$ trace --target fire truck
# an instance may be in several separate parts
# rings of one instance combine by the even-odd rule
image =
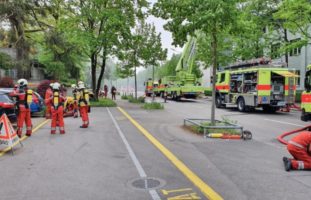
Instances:
[[[144,82],[145,88],[145,95],[149,97],[152,95],[153,91],[153,82],[151,78],[148,79],[148,80]]]
[[[195,58],[197,45],[195,37],[191,37],[186,44],[182,54],[178,63],[175,70],[176,72],[176,76],[166,76],[161,78],[158,83],[158,87],[154,87],[154,91],[156,95],[164,97],[163,96],[165,92],[169,98],[170,96],[174,100],[180,99],[181,97],[186,98],[197,98],[199,95],[204,93],[205,88],[201,85],[201,81],[193,72]]]
[[[301,96],[301,109],[302,111],[301,116],[301,120],[303,121],[307,121],[311,119],[310,117],[311,111],[311,65],[307,66],[307,69],[305,77],[305,92],[304,90]]]
[[[265,112],[275,112],[290,105],[294,104],[296,91],[296,78],[297,76],[294,71],[287,68],[278,68],[271,66],[260,67],[259,65],[255,67],[250,67],[245,69],[227,70],[217,73],[216,92],[216,106],[217,108],[233,106],[237,107],[239,111],[243,112],[257,108],[261,106]]]

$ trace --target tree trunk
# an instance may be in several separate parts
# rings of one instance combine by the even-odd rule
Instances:
[[[96,97],[96,75],[97,59],[97,53],[95,52],[94,51],[91,55],[91,68],[92,88],[94,94]]]
[[[216,78],[217,62],[218,64],[217,57],[217,33],[216,28],[215,26],[212,35],[212,53],[213,63],[212,61],[213,69],[213,74],[212,91],[212,100],[211,117],[211,121],[212,125],[215,125],[215,108],[216,90],[216,86],[215,88],[216,82]]]
[[[101,82],[105,71],[106,63],[106,55],[105,50],[103,50],[103,54],[101,69],[97,84],[96,92],[95,97],[96,100],[98,100],[98,96],[101,85]]]
[[[134,71],[135,75],[134,73],[135,80],[135,99],[137,99],[137,79],[136,68],[136,64],[134,68]]]
[[[16,54],[17,66],[17,78],[24,78],[29,79],[30,77],[30,73],[29,52],[29,46],[25,39],[23,23],[21,20],[14,17],[13,17],[9,19],[11,20],[10,21],[15,30],[16,35],[17,39],[16,44],[17,56]]]
[[[288,64],[289,60],[288,51],[285,52],[285,58],[286,66],[288,69]],[[287,45],[288,42],[287,29],[284,29],[284,39]]]

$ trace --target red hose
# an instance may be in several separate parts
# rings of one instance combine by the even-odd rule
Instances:
[[[281,135],[277,137],[278,141],[283,144],[287,145],[289,143],[283,138],[292,134],[293,134],[303,131],[307,129],[309,130],[311,129],[311,125],[309,126],[307,126],[303,128],[298,129],[288,132],[284,133]]]

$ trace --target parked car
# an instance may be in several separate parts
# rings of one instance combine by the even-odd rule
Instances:
[[[33,115],[42,114],[42,113],[45,109],[44,99],[36,92],[33,92],[33,100],[31,104],[30,105],[31,114]]]
[[[42,113],[45,109],[44,101],[42,97],[36,92],[33,92],[33,100],[31,104],[30,105],[31,115],[42,115]],[[7,95],[13,91],[13,88],[0,88],[0,92]],[[12,99],[13,103],[15,102]]]
[[[0,92],[0,117],[4,113],[8,116],[9,120],[13,123],[17,121],[17,118],[15,104],[13,100],[9,98],[7,94],[3,92]]]

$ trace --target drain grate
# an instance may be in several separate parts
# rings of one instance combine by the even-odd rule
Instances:
[[[164,181],[159,179],[150,177],[145,177],[147,178],[143,178],[135,179],[131,181],[130,182],[131,187],[136,188],[134,189],[148,190],[152,189],[156,189],[163,186],[164,185]]]

